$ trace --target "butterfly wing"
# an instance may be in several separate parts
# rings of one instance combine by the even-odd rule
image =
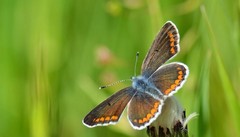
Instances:
[[[188,67],[184,64],[182,63],[178,63],[174,62],[176,63],[171,63],[163,66],[161,67],[155,72],[153,74],[149,79],[149,81],[153,83],[156,87],[158,89],[166,96],[170,96],[177,92],[177,90],[185,83],[187,76],[188,78],[189,71]]]
[[[151,124],[158,116],[161,112],[162,104],[163,106],[163,101],[157,97],[153,97],[153,96],[145,92],[137,92],[134,96],[130,102],[128,109],[128,118],[133,128],[140,130]]]
[[[89,113],[86,116],[83,120],[83,124],[89,127],[102,126],[112,124],[116,124],[118,121],[122,113],[126,106],[132,98],[133,96],[136,92],[137,91],[130,87],[123,89],[114,94],[97,106]]]
[[[168,21],[162,28],[156,37],[148,53],[145,58],[142,65],[142,74],[147,77],[148,77],[154,72],[163,64],[168,60],[174,56],[178,53],[180,49],[179,46],[179,40],[180,38],[177,27],[170,21]]]

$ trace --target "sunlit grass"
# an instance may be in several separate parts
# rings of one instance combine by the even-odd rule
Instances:
[[[89,129],[82,124],[83,117],[95,106],[110,95],[124,87],[131,85],[129,81],[98,91],[98,87],[118,80],[130,78],[133,74],[136,51],[140,52],[139,62],[137,68],[137,74],[139,74],[141,63],[156,34],[164,23],[168,20],[173,21],[179,29],[181,38],[180,43],[181,51],[172,61],[183,62],[189,66],[190,72],[188,80],[183,87],[175,96],[186,110],[188,116],[191,112],[196,112],[200,115],[188,124],[190,136],[201,137],[213,137],[240,136],[240,130],[240,84],[240,39],[239,2],[233,0],[225,1],[189,1],[172,1],[116,0],[96,1],[92,0],[68,1],[30,1],[4,0],[0,5],[0,117],[0,136],[23,137],[54,137],[85,136],[90,137],[107,136],[147,136],[146,131],[137,131],[131,128],[124,113],[118,125]],[[107,57],[102,55],[109,54]]]

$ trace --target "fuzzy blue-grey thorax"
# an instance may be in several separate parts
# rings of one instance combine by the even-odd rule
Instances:
[[[151,79],[145,77],[141,75],[140,76],[134,77],[132,77],[132,85],[133,89],[135,89],[139,92],[143,92],[148,94],[157,99],[163,98],[163,95],[160,90],[156,88],[156,86],[152,83]]]
[[[150,88],[153,88],[152,85],[148,80],[148,79],[140,75],[141,76],[133,77],[132,78],[132,87],[137,90],[141,92],[145,92],[146,91]]]

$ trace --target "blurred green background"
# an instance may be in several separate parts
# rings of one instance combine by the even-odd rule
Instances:
[[[140,73],[140,65],[157,33],[166,21],[171,20],[177,25],[181,37],[180,42],[181,52],[172,61],[179,61],[189,65],[190,73],[188,80],[180,91],[175,95],[189,114],[196,112],[200,115],[188,124],[190,136],[199,137],[235,137],[240,136],[240,45],[240,0],[234,0],[139,0],[37,0],[0,0],[0,137],[98,137],[102,136],[109,137],[115,136],[128,137],[147,136],[146,131],[137,131],[131,128],[124,113],[119,123],[115,126],[99,127],[90,129],[84,126],[81,121],[85,115],[99,103],[118,90],[132,84],[128,82],[121,83],[103,90],[98,90],[98,87],[122,79],[127,79],[133,76],[133,72],[136,52],[141,52],[137,69],[137,73]]]

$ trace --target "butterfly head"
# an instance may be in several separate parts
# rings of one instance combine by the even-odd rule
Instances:
[[[132,78],[132,85],[133,89],[135,89],[139,91],[143,91],[142,92],[146,91],[146,90],[149,86],[149,84],[148,79],[140,75],[141,76],[133,77]]]

